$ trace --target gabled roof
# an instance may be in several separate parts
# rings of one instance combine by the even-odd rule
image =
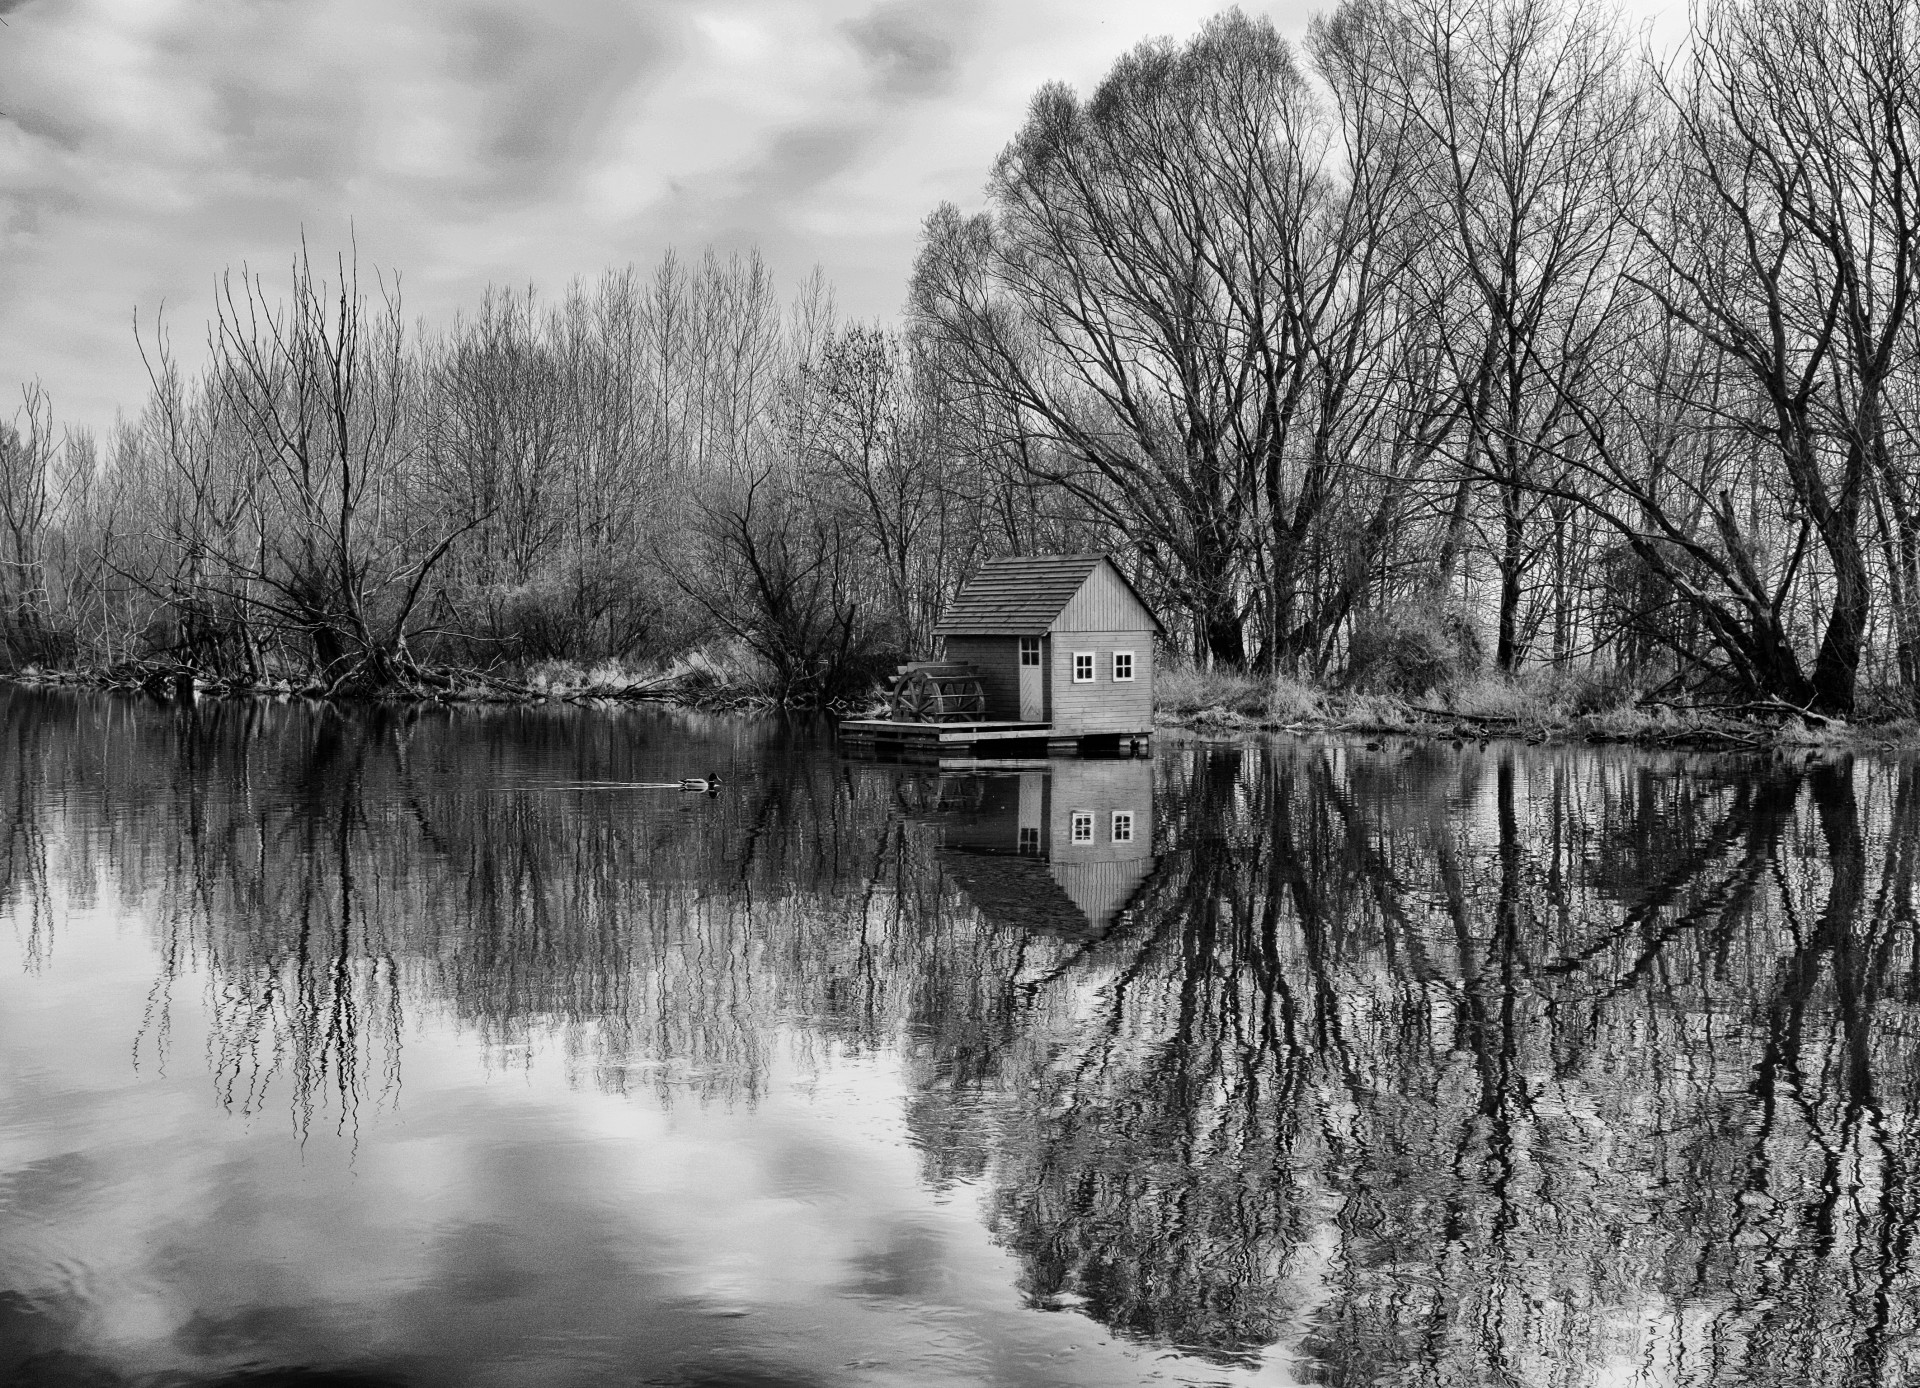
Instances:
[[[1012,556],[986,560],[955,596],[934,628],[934,635],[1035,634],[1046,632],[1097,567],[1105,562],[1159,628],[1158,620],[1109,557],[1101,554]]]
[[[990,925],[1068,935],[1109,931],[1132,904],[1154,872],[1157,860],[1151,857],[1115,862],[1064,863],[1033,856],[992,852],[948,846],[937,851],[941,863]]]
[[[1038,930],[1067,935],[1086,933],[1093,924],[1053,875],[1045,858],[943,847],[937,855],[953,881],[962,888],[989,924],[999,927]]]

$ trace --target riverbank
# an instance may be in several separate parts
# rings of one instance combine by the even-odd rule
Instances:
[[[91,670],[45,670],[33,667],[0,675],[0,680],[21,686],[94,688],[167,697],[194,696],[337,699],[360,703],[533,704],[552,702],[653,702],[718,711],[773,708],[778,703],[736,672],[697,653],[660,668],[637,670],[613,661],[590,664],[546,660],[509,673],[465,667],[417,667],[401,680],[372,690],[308,677],[222,678],[163,662],[137,662]]]
[[[1541,676],[1514,681],[1486,675],[1419,697],[1322,689],[1287,677],[1265,680],[1241,675],[1176,669],[1162,673],[1156,693],[1156,726],[1216,739],[1271,733],[1414,737],[1463,743],[1515,737],[1530,742],[1568,742],[1744,750],[1920,746],[1920,723],[1909,717],[1848,722],[1776,702],[1723,702],[1654,698],[1595,676]]]
[[[1527,741],[1760,750],[1776,748],[1920,747],[1920,722],[1908,717],[1842,721],[1775,702],[1719,703],[1656,699],[1591,676],[1480,677],[1419,697],[1320,688],[1301,681],[1175,668],[1159,672],[1155,693],[1155,727],[1210,741],[1275,734],[1418,738],[1465,744],[1510,737]],[[375,691],[336,688],[314,679],[218,680],[169,664],[146,662],[93,671],[23,670],[0,677],[18,685],[82,687],[177,696],[343,699],[360,702],[521,705],[553,703],[659,703],[708,711],[770,711],[783,707],[736,664],[698,652],[661,667],[637,670],[620,663],[539,662],[513,673],[440,667],[417,670],[408,682]]]

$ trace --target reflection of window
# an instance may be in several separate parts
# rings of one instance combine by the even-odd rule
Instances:
[[[1133,838],[1133,814],[1129,811],[1114,811],[1112,817],[1111,838],[1114,843],[1132,842]]]
[[[1028,667],[1038,667],[1041,663],[1040,638],[1036,636],[1024,636],[1019,639],[1019,649],[1020,665]]]
[[[1040,851],[1040,832],[1038,827],[1024,826],[1019,828],[1018,835],[1018,853],[1029,855],[1037,855]]]
[[[1071,818],[1071,840],[1075,843],[1091,843],[1093,839],[1093,814],[1075,811]]]
[[[1113,655],[1113,671],[1112,678],[1116,681],[1132,681],[1134,677],[1134,654],[1130,651],[1115,651]]]
[[[1095,678],[1095,654],[1091,652],[1076,652],[1073,656],[1073,683],[1092,682]]]

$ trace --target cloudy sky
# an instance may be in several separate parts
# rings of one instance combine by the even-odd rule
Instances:
[[[137,410],[145,383],[130,324],[165,306],[184,356],[201,337],[217,271],[244,261],[280,278],[303,230],[317,252],[344,246],[351,226],[365,264],[402,271],[408,313],[440,322],[494,280],[559,289],[573,276],[707,246],[758,247],[789,284],[818,264],[836,285],[842,312],[866,319],[898,311],[921,217],[943,198],[976,205],[989,162],[1018,125],[1031,92],[1050,77],[1090,86],[1118,54],[1148,35],[1191,33],[1219,0],[315,0],[0,0],[0,419],[10,415],[18,381],[39,377],[64,420],[105,425],[118,405]],[[1283,0],[1270,11],[1289,34],[1301,33],[1318,0]]]

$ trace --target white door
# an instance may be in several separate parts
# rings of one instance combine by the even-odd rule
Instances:
[[[1018,852],[1034,856],[1045,856],[1046,801],[1045,797],[1047,773],[1027,772],[1019,775],[1018,808]]]
[[[1020,638],[1020,719],[1024,722],[1045,722],[1044,667],[1042,663],[1042,639],[1037,636]]]

